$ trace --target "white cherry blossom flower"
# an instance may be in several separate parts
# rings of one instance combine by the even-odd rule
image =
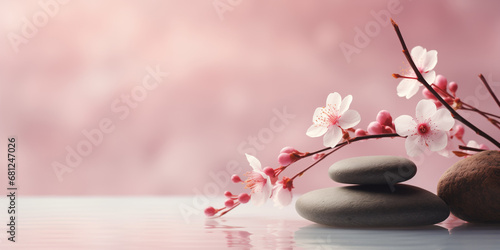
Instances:
[[[250,165],[253,169],[253,171],[247,173],[248,178],[245,181],[246,187],[252,190],[251,196],[251,200],[253,204],[258,206],[264,204],[271,195],[273,186],[272,185],[270,177],[264,173],[260,161],[255,157],[249,154],[245,154],[248,161]]]
[[[313,117],[313,125],[309,127],[306,134],[311,137],[318,137],[324,135],[323,142],[326,147],[334,147],[341,141],[343,134],[343,130],[356,126],[361,120],[359,113],[354,110],[349,110],[349,107],[352,101],[352,96],[348,95],[342,100],[339,93],[335,92],[328,95],[325,107],[320,107],[315,110]]]
[[[437,51],[435,50],[428,51],[424,48],[420,46],[415,46],[411,51],[411,56],[415,64],[427,83],[432,84],[436,78],[436,74],[434,70],[433,70],[437,63]],[[397,87],[397,94],[401,97],[406,97],[408,100],[418,92],[420,86],[420,82],[415,79],[408,79],[406,78],[401,81]],[[406,77],[416,78],[416,74],[411,69],[411,73]]]
[[[411,116],[405,115],[399,116],[395,121],[396,132],[401,136],[407,136],[405,147],[408,155],[412,157],[421,154],[425,148],[429,148],[432,151],[439,151],[446,148],[448,141],[448,132],[453,126],[455,122],[449,111],[445,109],[441,109],[437,110],[435,104],[429,100],[420,100],[416,107],[416,117],[412,118]]]
[[[292,200],[293,197],[292,192],[293,186],[293,182],[290,178],[284,177],[283,180],[277,181],[273,189],[273,198],[275,205],[281,208],[290,204]]]

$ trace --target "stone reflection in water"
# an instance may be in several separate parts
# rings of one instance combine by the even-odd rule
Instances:
[[[299,229],[295,233],[295,242],[297,246],[309,249],[440,249],[445,246],[449,237],[449,233],[447,229],[437,226],[431,226],[408,228],[390,228],[386,229],[380,228],[354,228],[350,229],[329,227],[320,225],[310,225]]]
[[[456,249],[456,246],[481,246],[481,249],[500,249],[500,242],[499,238],[500,234],[500,224],[485,224],[465,223],[462,225],[454,228],[450,230],[450,241],[454,244],[444,249]]]

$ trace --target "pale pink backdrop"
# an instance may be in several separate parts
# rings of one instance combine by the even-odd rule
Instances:
[[[398,9],[391,16],[398,22],[410,48],[417,45],[437,50],[439,59],[436,71],[459,83],[458,94],[487,111],[498,112],[497,108],[481,86],[476,74],[482,73],[490,80],[494,91],[500,94],[500,14],[500,1],[293,1],[286,0],[264,1],[182,1],[87,1],[77,0],[51,7],[52,14],[45,25],[15,51],[8,37],[9,33],[21,34],[26,17],[30,23],[44,8],[36,1],[9,1],[0,2],[0,45],[1,155],[5,163],[7,137],[16,135],[18,142],[18,183],[22,195],[215,195],[229,189],[240,192],[239,185],[227,184],[227,164],[231,165],[242,173],[250,169],[242,153],[253,151],[263,164],[276,167],[278,151],[287,144],[305,152],[322,148],[322,138],[310,138],[305,135],[315,108],[323,105],[329,93],[352,94],[354,98],[351,108],[360,112],[362,120],[358,127],[365,128],[382,108],[388,110],[396,117],[402,114],[414,115],[414,108],[421,95],[408,100],[396,96],[397,81],[390,74],[404,72],[407,66],[392,26],[378,22],[372,13],[384,13],[393,8]],[[317,188],[337,185],[328,178],[327,169],[334,161],[355,156],[387,154],[405,156],[404,139],[386,139],[353,144],[334,154],[295,182],[296,192],[301,193]],[[53,169],[54,162],[65,163],[68,146],[73,148],[85,138],[81,131],[96,129],[103,118],[109,118],[115,127],[114,131],[103,136],[102,144],[92,147],[92,152],[59,181]],[[148,66],[170,73],[157,88],[147,92],[147,97],[122,120],[111,110],[112,103],[141,83]],[[433,154],[413,159],[418,165],[418,174],[409,182],[434,192],[440,175],[458,159]],[[357,28],[363,30],[369,25],[373,36],[348,61],[340,49],[341,44],[354,45]],[[491,135],[498,137],[498,130],[474,114],[471,119]],[[284,173],[290,177],[312,161],[306,160]],[[291,114],[284,123],[273,110]],[[6,170],[1,170],[0,186],[6,186]],[[465,139],[483,140],[467,130]],[[248,146],[252,137],[257,138],[258,146]],[[213,2],[227,11],[218,14]]]

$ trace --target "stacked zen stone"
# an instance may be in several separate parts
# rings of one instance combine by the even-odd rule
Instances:
[[[337,182],[356,185],[326,188],[312,191],[301,196],[296,203],[296,210],[304,218],[319,224],[341,227],[401,227],[431,225],[445,220],[450,212],[448,207],[442,199],[432,193],[417,187],[398,183],[411,179],[416,173],[416,167],[414,163],[406,158],[391,156],[366,156],[342,160],[332,165],[329,170],[330,178]]]

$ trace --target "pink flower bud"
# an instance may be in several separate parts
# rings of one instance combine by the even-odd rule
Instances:
[[[437,75],[435,79],[435,80],[434,84],[441,89],[441,90],[446,91],[447,84],[447,80],[444,76],[440,75]]]
[[[212,207],[209,207],[205,209],[204,212],[206,216],[210,217],[215,215],[216,214],[216,210]]]
[[[385,126],[383,129],[383,133],[395,133],[395,129],[393,127],[389,126]]]
[[[291,164],[292,162],[291,154],[289,153],[280,153],[280,155],[278,157],[278,163],[282,166],[287,166]]]
[[[242,182],[239,176],[235,174],[231,177],[231,179],[233,183],[237,183]]]
[[[275,176],[275,172],[273,168],[269,167],[267,167],[263,169],[263,171],[266,175],[270,177],[274,177]]]
[[[226,191],[224,194],[225,197],[230,198],[234,195],[229,191]]]
[[[485,144],[480,144],[479,147],[479,149],[488,150],[489,150],[488,146],[484,145]]]
[[[234,206],[234,201],[231,199],[229,199],[225,201],[225,207],[230,208]]]
[[[461,125],[456,125],[454,129],[455,131],[455,132],[454,136],[460,140],[462,140],[463,136],[465,131],[463,126]]]
[[[392,124],[392,118],[389,112],[385,110],[382,110],[378,112],[376,119],[376,121],[382,125],[391,126]]]
[[[446,97],[445,96],[444,101],[450,105],[452,105],[454,103],[454,99],[450,97]]]
[[[438,108],[442,107],[442,103],[438,101],[434,101],[434,103],[436,106],[436,108]]]
[[[367,131],[366,131],[362,129],[359,128],[355,130],[355,136],[358,137],[365,136],[367,135]]]
[[[422,91],[422,94],[425,98],[433,100],[437,100],[437,99],[428,89],[424,88]]]
[[[250,195],[249,195],[246,193],[241,193],[238,197],[238,201],[243,204],[247,203],[250,199],[251,198]]]
[[[374,121],[369,124],[367,129],[368,133],[373,135],[382,134],[383,132],[383,128],[381,124],[377,122]]]
[[[458,84],[455,82],[450,82],[448,85],[448,87],[450,91],[453,95],[454,97],[456,94],[456,92],[458,88]]]
[[[282,148],[280,152],[281,153],[290,153],[288,154],[292,153],[299,152],[292,147],[288,146],[283,148]]]

